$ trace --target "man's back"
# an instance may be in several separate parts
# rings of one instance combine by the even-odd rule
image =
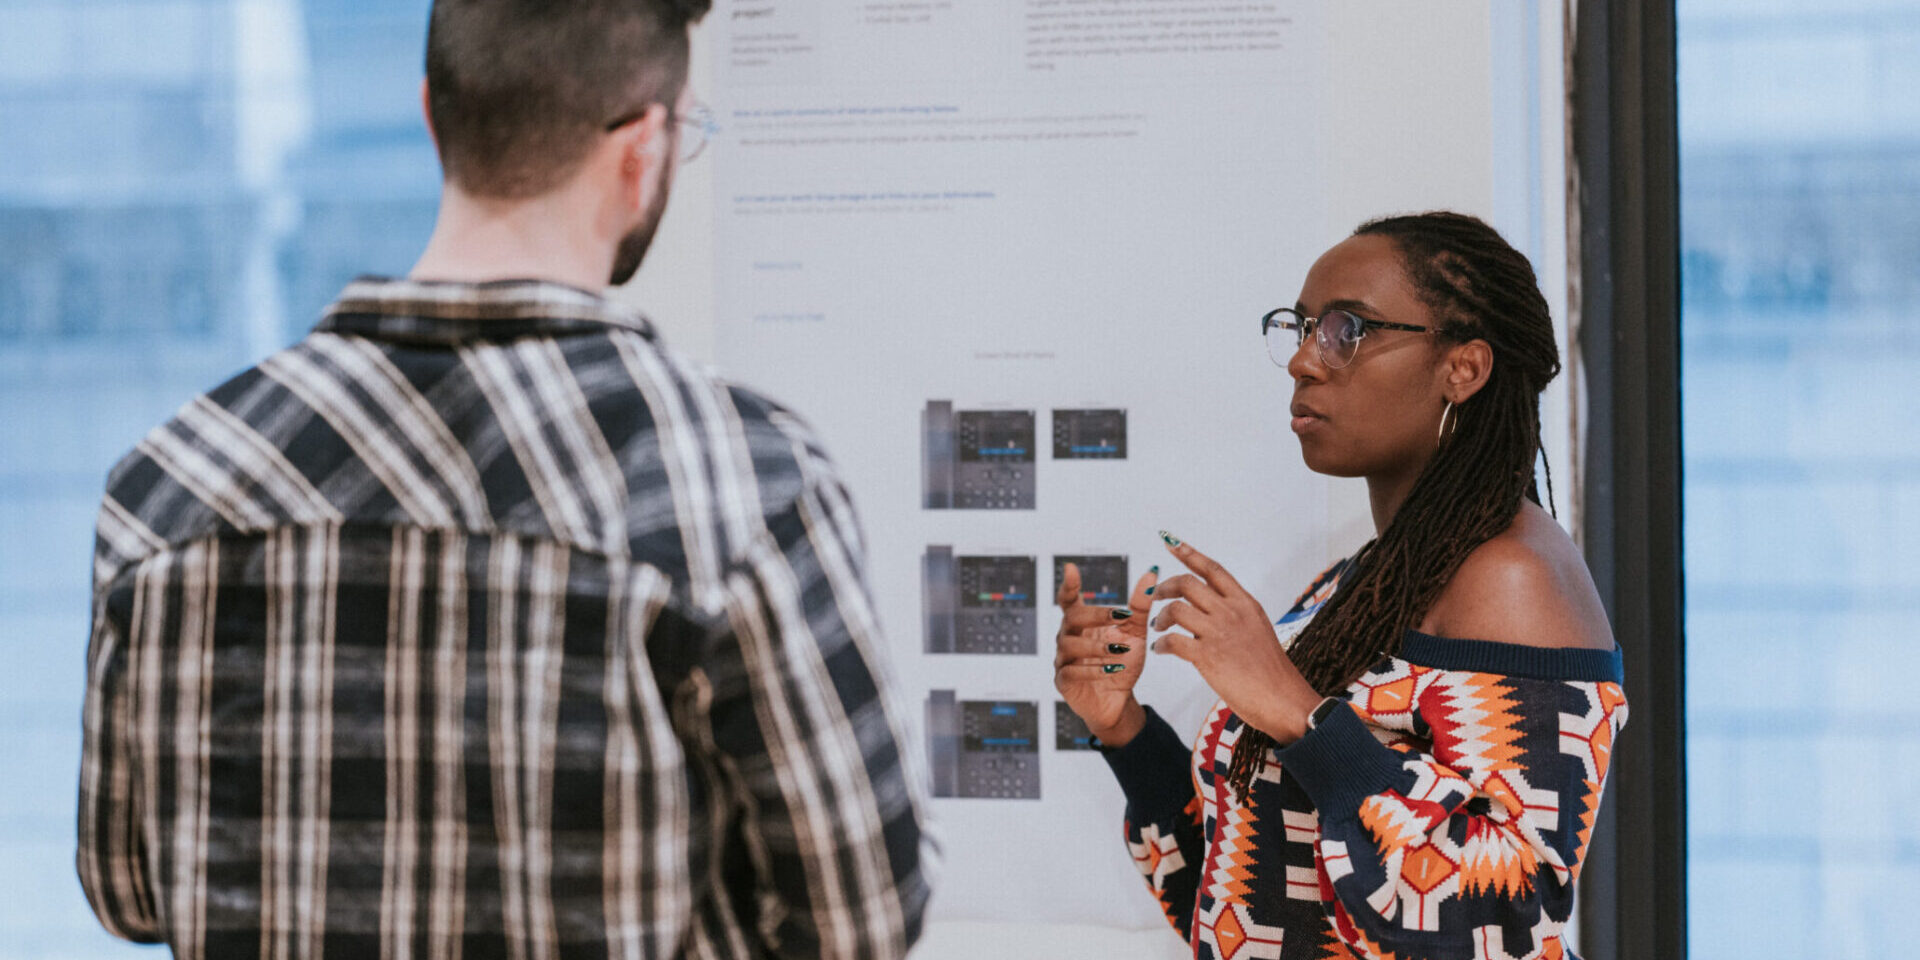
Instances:
[[[470,956],[899,955],[916,936],[925,901],[921,786],[886,684],[851,503],[807,429],[778,405],[701,373],[655,343],[648,325],[575,288],[524,281],[478,285],[364,281],[351,286],[314,334],[185,407],[114,470],[100,517],[82,785],[80,876],[102,922],[124,937],[169,942],[180,956]]]

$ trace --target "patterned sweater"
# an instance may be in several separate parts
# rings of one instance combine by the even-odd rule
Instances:
[[[1199,960],[1370,958],[1374,960],[1517,960],[1572,957],[1562,932],[1574,906],[1573,890],[1599,805],[1613,740],[1627,716],[1620,651],[1542,648],[1437,637],[1410,631],[1399,654],[1382,660],[1346,691],[1352,711],[1338,711],[1295,743],[1270,752],[1243,807],[1226,781],[1233,747],[1245,725],[1224,703],[1213,708],[1191,750],[1151,708],[1147,728],[1126,746],[1102,750],[1127,796],[1125,835],[1133,856],[1172,925],[1189,939]],[[1324,572],[1277,625],[1288,646],[1337,586],[1345,561]]]

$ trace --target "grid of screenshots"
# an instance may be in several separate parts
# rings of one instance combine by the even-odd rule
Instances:
[[[1059,591],[1068,562],[1080,568],[1083,601],[1104,606],[1124,603],[1130,587],[1129,559],[1125,555],[1054,554],[1050,588],[1041,592],[1039,558],[1033,555],[975,555],[957,552],[950,544],[929,544],[922,559],[923,650],[928,654],[1033,656],[1039,653],[1039,608]],[[922,506],[929,510],[1035,510],[1041,465],[1036,411],[1008,409],[956,410],[951,400],[929,400],[923,415]],[[934,796],[953,798],[1039,799],[1041,795],[1040,704],[1032,701],[961,700],[952,689],[933,689],[926,702],[926,725]],[[1051,411],[1051,460],[1124,460],[1127,455],[1127,415],[1124,409],[1058,409]],[[1089,729],[1062,701],[1054,701],[1055,751],[1093,750]]]

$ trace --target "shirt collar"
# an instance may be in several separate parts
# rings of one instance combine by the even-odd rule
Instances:
[[[599,294],[553,282],[528,279],[473,283],[401,279],[367,276],[352,281],[326,311],[316,331],[355,334],[373,339],[444,345],[513,339],[528,336],[559,336],[604,331],[607,327],[624,328],[654,340],[655,328],[646,317]]]

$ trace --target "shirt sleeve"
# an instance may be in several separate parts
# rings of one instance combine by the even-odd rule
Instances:
[[[818,475],[785,510],[768,512],[765,532],[727,572],[725,618],[701,668],[712,680],[709,743],[736,790],[737,829],[757,889],[745,895],[766,950],[778,957],[902,958],[919,935],[929,894],[933,841],[926,827],[925,781],[907,747],[905,720],[886,662],[856,543],[848,539],[852,515],[837,481]]]
[[[150,876],[136,786],[133,726],[135,721],[127,679],[127,657],[122,618],[117,621],[105,585],[96,585],[92,630],[88,646],[78,809],[78,845],[76,865],[81,886],[99,922],[113,936],[139,943],[160,943],[159,919],[146,878]],[[130,602],[130,587],[120,598]]]
[[[1146,708],[1147,721],[1140,733],[1122,747],[1100,749],[1126,796],[1124,837],[1131,856],[1170,924],[1185,938],[1191,938],[1193,915],[1205,850],[1202,810],[1191,772],[1191,750],[1151,707]]]
[[[1392,669],[1371,673],[1356,685],[1355,709],[1338,711],[1279,754],[1282,766],[1308,793],[1320,813],[1318,856],[1324,883],[1331,885],[1334,929],[1351,948],[1368,959],[1555,957],[1574,904],[1573,891],[1599,804],[1613,738],[1627,716],[1618,681],[1545,680],[1468,671],[1431,670],[1396,661]],[[1398,729],[1414,735],[1387,746],[1373,728]]]

